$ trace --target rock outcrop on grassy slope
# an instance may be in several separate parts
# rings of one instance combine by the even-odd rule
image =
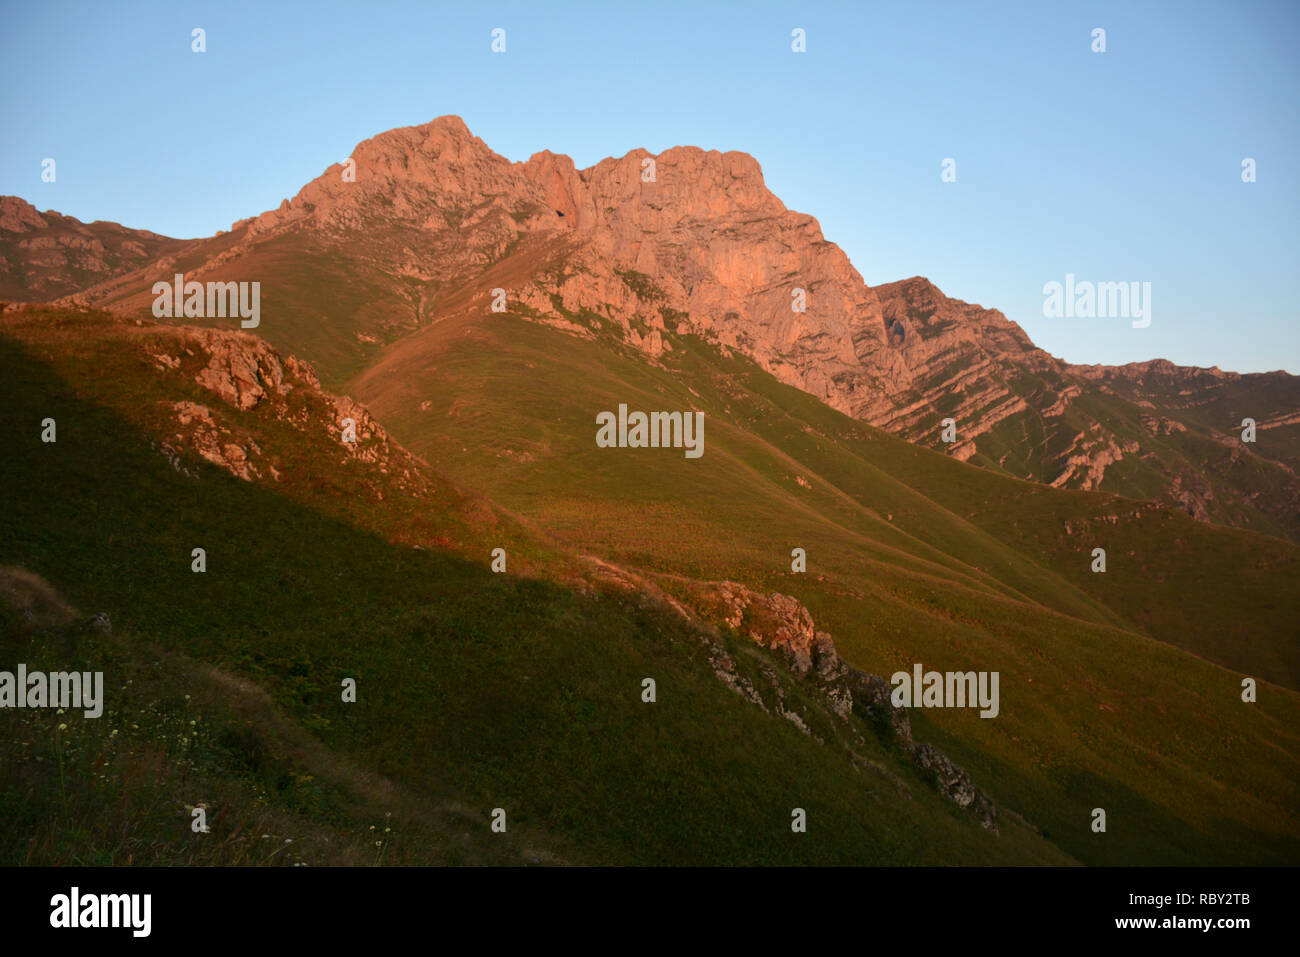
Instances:
[[[765,596],[734,582],[721,582],[705,592],[704,602],[733,630],[782,656],[793,673],[818,692],[830,711],[846,722],[853,714],[870,722],[889,740],[906,752],[946,799],[974,814],[984,828],[997,832],[997,809],[990,798],[974,786],[969,774],[928,743],[914,741],[906,709],[893,706],[890,685],[883,677],[854,669],[838,655],[831,634],[817,630],[810,611],[795,598],[775,592]]]
[[[353,459],[374,465],[405,491],[419,490],[420,470],[416,460],[390,438],[365,407],[349,397],[325,393],[311,365],[291,355],[283,356],[261,339],[248,333],[152,327],[148,334],[147,355],[162,374],[188,375],[192,367],[199,366],[192,380],[226,406],[244,413],[258,410],[297,429],[327,436],[339,462]],[[248,482],[265,476],[278,482],[283,467],[228,415],[215,414],[212,406],[190,401],[178,401],[170,404],[177,431],[168,437],[165,451],[170,455],[186,448]]]
[[[888,680],[853,667],[836,652],[834,638],[817,629],[810,611],[797,599],[777,592],[765,596],[735,581],[685,584],[698,611],[691,611],[644,576],[600,559],[588,558],[596,578],[634,595],[643,603],[659,603],[693,623],[703,622],[727,629],[775,653],[804,688],[812,690],[821,705],[855,736],[859,735],[856,718],[877,729],[881,738],[904,752],[945,799],[970,812],[984,829],[997,833],[997,805],[972,782],[970,774],[932,746],[913,739],[907,711],[893,705]],[[810,731],[808,715],[799,711],[782,679],[766,667],[758,676],[747,674],[711,628],[701,628],[697,634],[708,644],[708,662],[722,683],[755,706],[786,719],[821,744],[825,742]]]
[[[827,743],[811,731],[808,712],[801,712],[784,680],[769,668],[760,668],[758,675],[748,673],[727,649],[717,629],[724,628],[775,653],[798,683],[813,693],[820,706],[846,729],[850,737],[861,739],[856,719],[876,729],[882,739],[902,750],[945,799],[970,812],[983,828],[998,833],[998,809],[991,799],[975,787],[969,774],[928,743],[914,741],[906,709],[893,707],[890,684],[883,678],[852,667],[838,655],[831,634],[817,630],[810,611],[793,597],[775,592],[765,596],[737,582],[672,582],[690,593],[694,611],[669,595],[650,578],[604,560],[587,557],[595,578],[636,597],[639,604],[660,604],[697,626],[697,635],[709,645],[709,662],[718,679],[741,697],[770,714],[785,718],[820,744]]]

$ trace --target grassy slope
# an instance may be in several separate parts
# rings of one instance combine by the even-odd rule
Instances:
[[[53,670],[78,664],[107,671],[108,709],[100,721],[33,711],[3,713],[2,859],[31,862],[484,862],[542,860],[630,863],[1059,863],[1069,858],[1009,814],[996,838],[930,791],[901,756],[869,739],[866,770],[852,768],[834,724],[808,711],[826,746],[746,703],[715,680],[696,637],[677,618],[614,593],[580,592],[564,582],[563,558],[442,483],[424,500],[374,496],[376,477],[330,466],[325,440],[207,402],[221,417],[239,420],[290,467],[281,488],[247,484],[199,461],[186,463],[199,478],[181,476],[151,446],[161,400],[205,398],[191,383],[152,372],[140,344],[100,321],[33,313],[6,317],[0,347],[1,419],[8,444],[0,563],[39,572],[85,612],[106,610],[115,624],[111,639],[71,628],[60,638],[4,616],[0,660]],[[503,539],[558,580],[489,574],[485,552]],[[213,834],[192,836],[186,805],[208,803]],[[508,836],[490,834],[487,812],[498,805],[510,811]],[[337,691],[344,675],[359,678],[359,703],[343,706]],[[809,809],[809,833],[792,836],[788,823],[791,806]],[[767,658],[742,642],[732,654],[755,673]],[[189,553],[197,543],[208,549],[208,573],[192,574]],[[640,678],[658,678],[659,703],[640,703]],[[39,442],[39,422],[48,415],[58,421],[58,443]],[[427,547],[410,548],[414,523]]]
[[[918,659],[936,667],[995,668],[1001,654],[1051,670],[1020,673],[1039,711],[992,722],[965,722],[965,715],[933,715],[934,732],[987,761],[1005,795],[1040,808],[1038,820],[1086,860],[1117,859],[1078,829],[1097,792],[1136,808],[1147,833],[1117,851],[1120,859],[1233,859],[1232,836],[1209,840],[1203,853],[1166,827],[1171,817],[1222,833],[1218,813],[1246,828],[1295,836],[1294,743],[1286,729],[1295,697],[1272,688],[1256,709],[1243,708],[1235,697],[1241,671],[1297,687],[1295,622],[1300,604],[1295,547],[1268,538],[1216,529],[1112,495],[1056,492],[964,466],[849,421],[737,359],[721,359],[699,340],[668,336],[677,348],[662,371],[608,343],[586,343],[508,318],[491,325],[454,319],[469,292],[429,299],[436,324],[380,349],[339,349],[340,333],[380,329],[355,295],[354,270],[324,271],[266,314],[263,332],[273,343],[319,362],[327,382],[348,384],[403,441],[467,487],[483,490],[568,546],[664,573],[733,578],[798,594],[854,661],[881,672]],[[619,453],[593,448],[594,413],[621,401],[643,409],[701,407],[709,413],[706,460],[692,463],[652,449]],[[1042,467],[1024,446],[1067,447],[1074,420],[1054,434],[995,434],[989,453],[1012,473]],[[1165,466],[1206,453],[1167,436],[1160,468],[1125,460],[1109,478],[1134,494],[1155,495]],[[1091,411],[1124,429],[1138,428],[1134,406],[1109,397]],[[535,272],[506,260],[475,282],[475,289],[512,283]],[[795,579],[785,572],[794,544],[810,550],[810,576]],[[1111,571],[1101,577],[1087,570],[1094,545],[1108,548]],[[1112,770],[1110,752],[1117,744],[1137,756]],[[1031,376],[1015,385],[1032,393],[1055,387]],[[1176,647],[1230,667],[1230,673],[1178,654]],[[370,305],[394,304],[391,285]],[[1271,849],[1294,857],[1293,843]],[[1070,774],[1090,785],[1072,788]]]
[[[395,344],[351,388],[399,438],[457,480],[481,489],[573,547],[662,573],[709,579],[732,578],[794,594],[807,604],[852,662],[884,674],[918,660],[933,668],[1002,671],[1003,716],[986,722],[969,713],[931,712],[920,720],[984,773],[978,783],[1031,817],[1074,855],[1096,862],[1296,859],[1294,693],[1271,685],[1258,706],[1239,701],[1239,674],[1194,657],[1190,651],[1295,685],[1295,547],[1273,539],[1219,529],[1103,494],[1054,491],[964,465],[869,429],[690,337],[668,336],[675,348],[661,369],[606,339],[580,340],[513,317],[446,319]],[[707,412],[705,457],[691,461],[675,450],[607,450],[594,447],[595,413],[621,403],[645,410],[699,408]],[[1112,570],[1103,577],[1088,572],[1093,535],[1064,535],[1064,522],[1106,528]],[[1089,810],[1122,807],[1124,839],[1100,839],[1086,830]],[[789,575],[789,551],[796,545],[809,550],[809,575]],[[1196,579],[1216,575],[1223,584],[1215,595]],[[1232,640],[1221,640],[1224,621],[1236,622]],[[1113,525],[1098,516],[1137,511]]]

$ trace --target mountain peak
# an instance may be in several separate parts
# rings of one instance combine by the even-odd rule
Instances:
[[[0,196],[0,232],[25,232],[31,229],[44,228],[47,224],[36,207],[17,196]]]
[[[352,153],[360,166],[362,155],[381,154],[391,159],[406,155],[434,158],[447,154],[459,158],[469,155],[499,157],[479,138],[472,133],[462,118],[456,115],[443,115],[423,124],[392,129],[359,143]]]
[[[874,288],[878,290],[895,290],[905,291],[914,295],[943,295],[936,285],[925,276],[917,275],[911,277],[880,285]]]
[[[435,118],[427,123],[416,127],[420,129],[468,138],[473,138],[473,134],[469,129],[463,118],[455,114],[447,114]]]

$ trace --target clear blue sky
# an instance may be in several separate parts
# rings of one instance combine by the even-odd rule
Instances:
[[[925,274],[950,295],[1001,309],[1047,350],[1071,361],[1117,363],[1157,357],[1242,371],[1300,370],[1300,241],[1300,5],[1294,2],[886,3],[531,2],[523,3],[74,3],[5,1],[0,18],[0,82],[3,86],[0,191],[85,220],[105,219],[180,237],[203,236],[276,205],[369,135],[455,112],[497,152],[518,161],[543,148],[570,154],[581,167],[640,146],[655,151],[682,144],[752,153],[786,206],[814,215],[871,284]],[[1071,273],[1081,280],[1152,282],[1152,325],[1136,330],[1124,319],[1052,319],[1043,317],[1043,285]],[[207,30],[207,53],[190,52],[193,27]],[[505,55],[489,50],[494,27],[508,31]],[[791,53],[791,29],[807,31],[807,53]],[[44,157],[57,160],[57,183],[40,182]],[[1106,29],[1107,53],[1090,52],[1094,27]],[[1245,156],[1257,160],[1257,183],[1240,181]],[[955,159],[957,183],[940,182],[940,164]]]

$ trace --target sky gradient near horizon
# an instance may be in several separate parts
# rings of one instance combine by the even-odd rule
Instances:
[[[248,3],[8,4],[1,14],[0,191],[87,221],[102,219],[179,237],[204,236],[280,204],[364,138],[455,113],[496,152],[516,161],[544,149],[571,155],[580,168],[640,147],[656,152],[678,144],[749,152],[762,164],[768,187],[790,208],[813,215],[871,285],[924,274],[950,296],[1001,310],[1044,349],[1071,362],[1117,364],[1154,358],[1241,371],[1300,370],[1300,301],[1292,288],[1300,271],[1300,3],[1148,3],[718,3]],[[1127,319],[1047,318],[1043,286],[1075,280],[1151,282],[1151,324],[1137,329]],[[193,27],[206,30],[207,53],[191,52]],[[506,29],[506,53],[491,52],[491,30]],[[40,180],[45,157],[57,161],[57,182]],[[794,28],[806,30],[807,52],[790,50]],[[1257,182],[1242,183],[1242,160],[1256,161]],[[1106,29],[1106,53],[1091,52],[1096,27]],[[941,182],[941,163],[955,160],[956,182]]]

